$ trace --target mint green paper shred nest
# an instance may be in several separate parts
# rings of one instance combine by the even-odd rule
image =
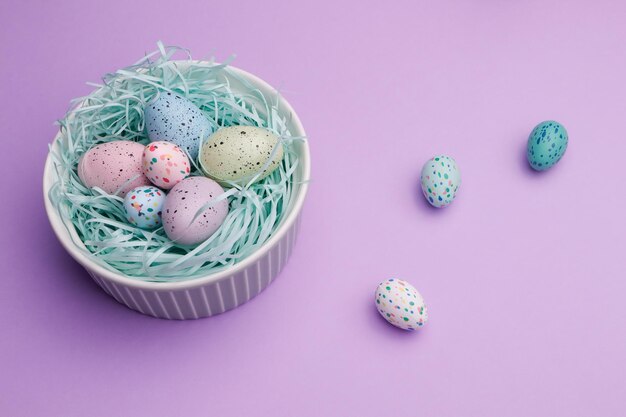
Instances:
[[[67,226],[73,225],[80,240],[73,243],[104,268],[144,281],[183,281],[214,273],[233,265],[250,255],[272,236],[281,221],[292,197],[293,174],[298,164],[298,156],[291,148],[292,141],[305,139],[292,136],[286,126],[290,115],[281,113],[276,96],[268,97],[229,70],[227,64],[217,64],[213,61],[194,61],[186,50],[174,47],[164,47],[160,42],[158,51],[149,54],[134,65],[104,76],[102,85],[91,84],[98,88],[86,97],[73,100],[73,106],[59,123],[61,135],[57,146],[52,146],[50,150],[56,178],[48,196]],[[248,125],[266,128],[279,135],[284,149],[282,165],[268,177],[254,184],[226,189],[230,210],[222,226],[206,241],[192,248],[177,245],[166,236],[162,227],[154,231],[144,231],[127,222],[121,197],[107,194],[98,188],[88,189],[82,184],[77,174],[78,161],[84,153],[97,144],[117,140],[128,140],[149,144],[144,125],[144,105],[160,92],[175,92],[189,99],[199,107],[216,128],[234,125]],[[245,84],[244,91],[232,91],[229,80],[236,80]],[[185,60],[173,60],[174,54],[185,54]],[[191,175],[202,175],[196,164]]]

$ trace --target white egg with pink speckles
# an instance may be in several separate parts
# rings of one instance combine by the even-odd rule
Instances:
[[[143,152],[143,172],[148,179],[155,185],[160,188],[168,190],[187,177],[190,173],[190,163],[186,154],[175,144],[165,141],[153,142],[146,146]]]
[[[386,321],[395,326],[404,330],[414,330],[422,327],[428,319],[427,309],[422,296],[412,285],[405,281],[397,279],[389,279],[379,284],[375,294],[375,300],[377,309],[381,315]]]

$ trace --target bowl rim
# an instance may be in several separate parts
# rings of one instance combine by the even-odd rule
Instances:
[[[51,156],[49,152],[44,166],[43,183],[43,191],[46,213],[55,234],[67,252],[89,272],[115,283],[134,288],[155,291],[184,290],[208,285],[230,277],[246,269],[260,260],[282,239],[294,224],[300,213],[308,190],[308,182],[310,178],[310,153],[308,141],[303,141],[300,159],[303,178],[291,209],[272,236],[254,252],[241,261],[221,271],[189,280],[172,282],[164,282],[144,281],[112,271],[94,262],[74,244],[64,223],[48,197],[48,193],[53,184]],[[265,93],[276,93],[276,89],[260,78],[248,72],[228,64],[227,70],[232,72],[248,81]],[[306,137],[305,131],[297,114],[289,103],[282,95],[278,95],[278,106],[284,108],[285,112],[290,115],[292,124],[295,129],[293,135]],[[196,64],[205,64],[209,66],[220,65],[214,62],[191,60],[175,60],[170,62],[183,65]],[[60,130],[55,136],[51,145],[54,146],[61,135]]]

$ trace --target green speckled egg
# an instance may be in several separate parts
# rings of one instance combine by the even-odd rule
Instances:
[[[547,170],[558,162],[562,157],[567,149],[568,141],[568,134],[564,127],[559,123],[555,121],[544,121],[536,126],[530,134],[527,145],[527,158],[532,168],[539,171]]]

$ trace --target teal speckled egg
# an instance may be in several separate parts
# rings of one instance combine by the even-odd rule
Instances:
[[[527,145],[527,158],[532,168],[539,171],[547,170],[558,162],[562,157],[567,149],[568,141],[568,134],[564,127],[559,123],[555,121],[544,121],[536,126],[530,134]]]

